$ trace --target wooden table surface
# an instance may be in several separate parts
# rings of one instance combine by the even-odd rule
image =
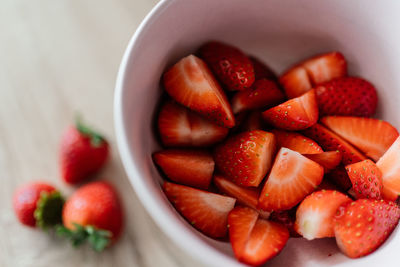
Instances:
[[[152,0],[1,0],[0,5],[0,207],[0,267],[33,266],[37,267],[54,266],[88,267],[117,266],[192,266],[203,266],[176,247],[157,227],[141,205],[129,183],[118,156],[113,125],[113,91],[118,67],[125,48],[131,36],[143,18],[158,1]],[[72,121],[76,111],[84,115],[85,119],[102,131],[110,141],[112,149],[112,160],[104,170],[98,175],[98,179],[105,179],[113,183],[120,192],[126,210],[126,225],[123,237],[116,245],[102,253],[96,253],[87,247],[76,250],[53,235],[19,225],[13,213],[11,201],[13,192],[18,185],[35,180],[44,180],[56,185],[68,196],[76,189],[63,183],[59,174],[57,160],[58,145],[61,133]]]

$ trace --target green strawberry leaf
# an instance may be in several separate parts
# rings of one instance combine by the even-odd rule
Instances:
[[[34,212],[34,218],[35,216],[37,226],[45,230],[61,223],[62,221],[62,209],[65,201],[60,192],[58,191],[51,192],[41,192],[39,200],[38,200],[36,209]]]

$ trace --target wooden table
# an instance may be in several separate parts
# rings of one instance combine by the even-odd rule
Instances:
[[[158,228],[142,207],[128,181],[118,156],[113,125],[113,96],[115,80],[120,61],[129,39],[145,15],[156,4],[157,0],[2,0],[0,4],[0,212],[0,267],[33,266],[37,267],[54,266],[88,267],[114,266],[190,266],[202,266],[176,247]],[[19,225],[13,213],[11,201],[13,192],[18,185],[35,180],[44,180],[56,185],[68,196],[76,189],[63,183],[58,172],[57,156],[60,134],[72,121],[77,111],[107,136],[112,148],[112,160],[100,174],[98,179],[105,179],[115,184],[121,194],[126,212],[126,228],[122,239],[113,247],[99,254],[86,247],[77,250],[53,235]]]

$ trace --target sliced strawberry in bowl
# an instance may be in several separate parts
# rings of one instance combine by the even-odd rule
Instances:
[[[298,133],[294,132],[279,130],[275,129],[271,131],[274,135],[276,139],[278,148],[285,147],[298,152],[302,154],[314,154],[323,152],[322,148],[313,140]]]
[[[203,150],[198,150],[170,149],[156,152],[153,155],[153,160],[162,170],[168,178],[177,183],[195,187],[202,189],[206,189],[209,187],[213,173],[215,164],[211,153]]]
[[[303,154],[303,155],[319,164],[324,167],[325,173],[326,173],[337,167],[341,162],[342,160],[342,156],[340,152],[338,151],[328,151],[324,152],[311,154]]]
[[[230,105],[224,92],[203,60],[193,55],[190,55],[182,59],[168,70],[163,77],[163,83],[166,91],[172,98],[181,104],[198,113],[221,126],[232,128],[235,124],[234,117]]]
[[[245,116],[240,126],[239,127],[240,131],[244,131],[263,130],[265,127],[265,123],[262,117],[262,115],[261,111],[252,111]]]
[[[229,197],[193,188],[168,182],[164,182],[163,189],[167,197],[181,215],[192,225],[197,229],[209,237],[218,238],[225,237],[227,233],[227,220],[229,212],[233,209],[236,201],[234,198]]]
[[[289,100],[279,105],[267,110],[263,112],[263,117],[267,122],[275,127],[282,129],[296,131],[305,129],[313,125],[317,122],[318,118],[318,106],[316,101],[314,89],[310,91],[298,97]]]
[[[305,196],[309,194],[321,183],[324,172],[323,167],[315,162],[305,157],[299,153],[286,148],[281,148],[276,157],[273,166],[260,195],[259,202],[259,208],[268,211],[277,211],[290,209],[299,203]]]
[[[399,135],[398,131],[392,125],[385,121],[371,118],[352,117],[342,116],[328,116],[321,119],[321,123],[359,149],[367,156],[376,161],[386,152]]]
[[[231,137],[217,147],[214,152],[214,159],[218,170],[227,178],[239,185],[257,187],[270,169],[275,151],[276,142],[273,134],[259,130],[253,130],[255,131],[244,132]]]
[[[273,70],[259,59],[253,56],[249,56],[249,58],[252,63],[254,68],[255,80],[266,79],[276,81],[278,80],[277,76]]]
[[[350,179],[343,164],[341,164],[324,175],[325,176],[324,181],[325,179],[331,182],[337,186],[342,192],[346,192],[349,193],[349,191],[352,187],[352,184]]]
[[[286,96],[290,99],[293,98],[297,97],[303,94],[312,89],[313,86],[308,76],[307,72],[304,68],[300,66],[297,66],[292,68],[281,76],[279,79],[280,84],[281,84],[285,91]]]

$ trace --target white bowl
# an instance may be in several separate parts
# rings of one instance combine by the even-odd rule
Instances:
[[[349,62],[349,74],[362,76],[373,82],[378,89],[379,101],[379,116],[400,127],[397,111],[400,100],[400,74],[400,36],[397,29],[400,24],[400,1],[349,0],[253,0],[249,1],[239,0],[171,0],[160,2],[144,20],[130,41],[120,67],[115,94],[115,124],[120,154],[132,185],[143,204],[158,225],[169,237],[190,254],[207,264],[213,266],[243,266],[234,259],[229,243],[219,242],[208,238],[192,228],[172,207],[162,192],[160,185],[161,177],[152,163],[151,154],[159,148],[153,130],[152,121],[155,114],[155,108],[161,93],[160,78],[165,68],[179,59],[195,51],[203,42],[213,39],[229,42],[264,60],[279,72],[301,59],[320,52],[338,50],[344,53]],[[265,265],[270,266],[350,266],[354,267],[379,266],[384,263],[385,267],[400,266],[396,256],[400,251],[400,233],[397,228],[387,242],[377,251],[371,255],[357,260],[351,260],[342,255],[338,250],[333,239],[316,240],[311,242],[300,239],[291,239],[280,255]]]

